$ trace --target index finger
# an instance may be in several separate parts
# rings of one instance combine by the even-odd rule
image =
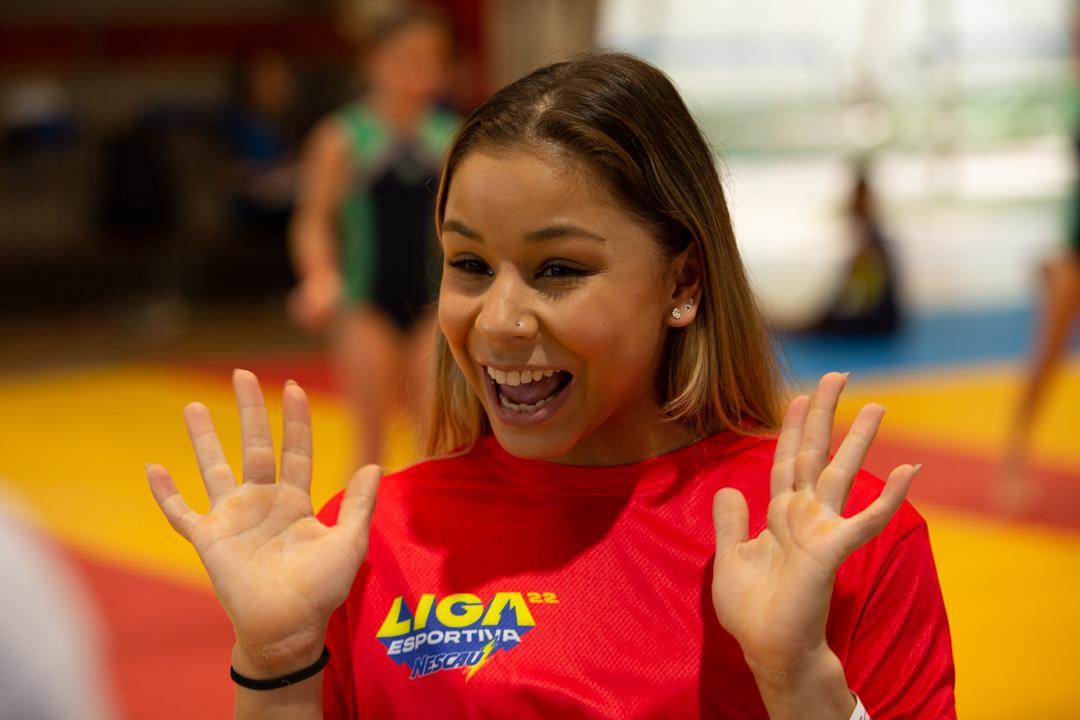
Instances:
[[[235,480],[231,469],[228,464],[221,444],[214,427],[208,408],[203,403],[193,402],[184,408],[184,417],[190,440],[194,449],[199,469],[212,505],[224,494],[235,488]]]

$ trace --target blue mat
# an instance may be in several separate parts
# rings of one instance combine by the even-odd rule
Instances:
[[[979,312],[946,312],[908,316],[900,331],[889,337],[843,336],[785,333],[774,335],[782,365],[797,382],[809,382],[832,370],[860,373],[918,369],[937,366],[1002,361],[1024,362],[1031,354],[1035,317],[1030,307]],[[1080,333],[1074,332],[1071,347],[1080,349]]]

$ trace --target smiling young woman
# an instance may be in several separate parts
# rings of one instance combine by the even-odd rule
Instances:
[[[904,498],[918,466],[898,466],[884,484],[859,470],[885,409],[865,406],[834,455],[830,455],[833,413],[846,376],[832,372],[779,416],[780,381],[739,259],[712,154],[670,81],[659,70],[630,56],[607,52],[541,69],[501,91],[469,118],[453,142],[443,174],[436,218],[444,253],[429,459],[386,479],[376,495],[379,469],[368,465],[317,516],[310,505],[311,436],[306,399],[295,383],[284,388],[285,434],[278,482],[262,396],[253,374],[238,371],[234,377],[244,436],[243,484],[235,484],[204,406],[189,405],[186,417],[212,504],[204,517],[189,511],[163,467],[150,466],[150,486],[172,525],[196,546],[236,630],[237,717],[266,718],[696,717],[833,719],[954,717],[952,649],[925,523]]]
[[[670,311],[700,293],[700,263],[686,250],[680,260],[683,278],[676,289],[670,273],[656,271],[664,260],[649,230],[626,213],[589,170],[568,162],[556,151],[476,149],[456,166],[443,208],[442,239],[447,266],[440,296],[439,323],[456,366],[481,404],[503,447],[514,455],[580,465],[620,465],[685,446],[695,439],[694,430],[677,423],[663,423],[662,400],[646,378],[656,378],[664,361],[660,351],[670,323],[689,323],[694,309],[676,321]],[[542,393],[513,382],[515,375],[533,372],[556,371],[540,384]]]

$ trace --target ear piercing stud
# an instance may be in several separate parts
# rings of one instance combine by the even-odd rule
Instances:
[[[682,310],[677,306],[673,308],[671,313],[673,318],[678,319],[682,318]],[[688,312],[692,309],[694,301],[693,298],[687,300],[684,306],[686,312]]]

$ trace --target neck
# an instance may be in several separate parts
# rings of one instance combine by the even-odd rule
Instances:
[[[654,423],[646,427],[636,420],[630,423],[609,422],[578,444],[569,452],[559,457],[547,458],[548,461],[560,464],[584,466],[613,466],[630,464],[676,451],[702,439],[683,425],[661,418],[658,412]]]

